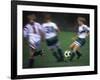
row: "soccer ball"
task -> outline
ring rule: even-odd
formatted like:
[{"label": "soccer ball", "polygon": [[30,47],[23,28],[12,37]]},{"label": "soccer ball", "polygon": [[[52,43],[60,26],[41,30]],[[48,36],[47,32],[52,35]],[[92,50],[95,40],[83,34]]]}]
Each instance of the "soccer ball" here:
[{"label": "soccer ball", "polygon": [[71,51],[67,50],[64,52],[64,57],[67,58],[71,56]]}]

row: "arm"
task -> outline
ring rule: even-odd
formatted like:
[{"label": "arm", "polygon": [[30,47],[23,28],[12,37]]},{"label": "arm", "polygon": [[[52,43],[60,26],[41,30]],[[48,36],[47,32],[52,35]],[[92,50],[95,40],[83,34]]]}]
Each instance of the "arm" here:
[{"label": "arm", "polygon": [[41,30],[39,29],[40,34],[42,42],[43,41],[45,40],[45,33]]},{"label": "arm", "polygon": [[58,26],[56,30],[58,33],[61,32]]},{"label": "arm", "polygon": [[55,32],[59,32],[57,33],[61,32],[58,26],[54,23],[53,25],[55,30],[57,31]]},{"label": "arm", "polygon": [[90,29],[87,25],[86,27],[87,31],[87,36],[89,36],[90,32],[89,34],[90,30]]},{"label": "arm", "polygon": [[23,33],[25,38],[28,36],[28,27],[25,26],[24,29]]},{"label": "arm", "polygon": [[41,27],[39,27],[39,31],[41,38],[42,41],[46,40],[45,39],[45,35],[42,25],[38,25]]}]

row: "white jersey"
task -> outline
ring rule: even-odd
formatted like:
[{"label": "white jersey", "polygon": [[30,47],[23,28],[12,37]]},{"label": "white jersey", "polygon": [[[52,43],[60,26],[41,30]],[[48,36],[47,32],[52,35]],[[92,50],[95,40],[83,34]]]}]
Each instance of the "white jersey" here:
[{"label": "white jersey", "polygon": [[39,23],[35,22],[34,23],[33,25],[29,24],[26,24],[24,28],[24,37],[33,38],[30,40],[33,40],[35,42],[39,41],[41,38],[39,30],[42,30],[41,25]]},{"label": "white jersey", "polygon": [[56,31],[58,28],[56,24],[52,22],[46,22],[48,23],[43,23],[42,27],[43,27],[45,34],[45,38],[48,39],[49,39],[56,36],[57,35]]},{"label": "white jersey", "polygon": [[86,25],[81,25],[83,26],[79,26],[78,31],[78,37],[81,38],[86,38],[87,34],[89,31],[89,27]]}]

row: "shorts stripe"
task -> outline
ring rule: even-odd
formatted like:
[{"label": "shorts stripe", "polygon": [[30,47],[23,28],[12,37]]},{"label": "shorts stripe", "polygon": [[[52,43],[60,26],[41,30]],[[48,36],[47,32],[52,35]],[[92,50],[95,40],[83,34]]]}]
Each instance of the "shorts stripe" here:
[{"label": "shorts stripe", "polygon": [[73,43],[79,46],[80,46],[82,45],[78,42],[76,41]]}]

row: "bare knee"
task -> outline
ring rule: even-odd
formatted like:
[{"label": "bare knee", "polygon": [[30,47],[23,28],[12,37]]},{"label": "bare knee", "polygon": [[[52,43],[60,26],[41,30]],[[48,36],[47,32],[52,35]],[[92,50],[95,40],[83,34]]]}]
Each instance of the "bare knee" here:
[{"label": "bare knee", "polygon": [[74,53],[75,52],[80,49],[78,48],[81,46],[75,45],[73,49]]},{"label": "bare knee", "polygon": [[71,49],[73,49],[75,45],[73,42],[69,47]]}]

